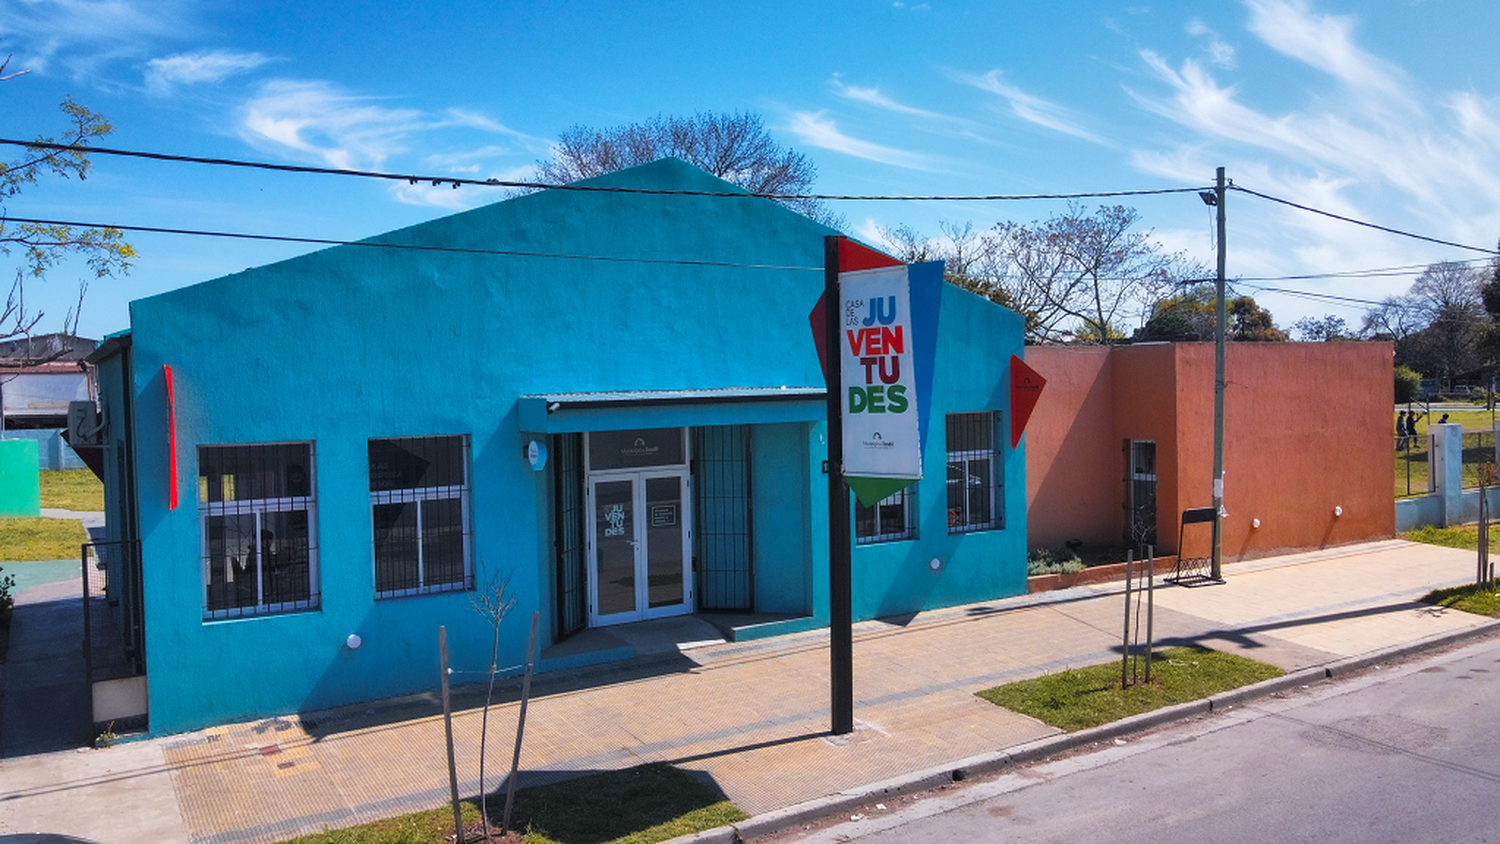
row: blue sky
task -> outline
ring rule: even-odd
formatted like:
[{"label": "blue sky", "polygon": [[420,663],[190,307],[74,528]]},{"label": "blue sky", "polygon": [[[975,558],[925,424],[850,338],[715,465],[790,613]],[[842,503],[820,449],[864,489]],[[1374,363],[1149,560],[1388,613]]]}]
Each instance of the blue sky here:
[{"label": "blue sky", "polygon": [[[106,145],[186,154],[474,177],[524,178],[562,130],[576,124],[600,126],[702,110],[759,112],[775,136],[815,161],[818,192],[880,194],[1069,192],[1208,184],[1220,164],[1238,184],[1340,213],[1490,249],[1500,235],[1500,64],[1492,59],[1500,6],[1491,0],[1364,3],[1264,0],[1216,3],[765,2],[581,2],[307,3],[164,0],[0,0],[0,49],[25,76],[0,83],[0,137],[30,137],[60,130],[59,102],[67,94],[107,116],[117,129]],[[344,178],[261,173],[100,157],[87,183],[47,182],[5,202],[10,215],[354,239],[499,199],[481,188],[454,190]],[[1232,193],[1228,207],[1230,276],[1276,276],[1413,265],[1476,255],[1384,235]],[[127,327],[127,301],[304,252],[306,247],[143,234],[130,237],[141,256],[130,276],[91,284],[81,331],[93,336]],[[940,223],[1040,219],[1062,209],[1062,202],[839,204],[853,234],[872,238],[879,227],[906,224],[936,236]],[[1191,194],[1130,200],[1164,246],[1212,264],[1211,210]],[[1412,275],[1268,283],[1322,293],[1375,299],[1406,290]],[[1301,316],[1335,313],[1357,325],[1360,310],[1277,294],[1257,294],[1285,328]],[[75,298],[80,267],[65,266],[27,293],[58,319]],[[0,261],[8,279],[15,256]]]}]

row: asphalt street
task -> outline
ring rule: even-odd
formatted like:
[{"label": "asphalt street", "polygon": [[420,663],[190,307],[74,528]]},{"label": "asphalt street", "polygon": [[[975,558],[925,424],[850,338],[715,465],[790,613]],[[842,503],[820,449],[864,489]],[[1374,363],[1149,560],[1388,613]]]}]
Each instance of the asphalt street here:
[{"label": "asphalt street", "polygon": [[1098,750],[1022,769],[990,780],[868,807],[832,827],[783,833],[774,840],[811,842],[1092,841],[1127,842],[1369,842],[1500,842],[1500,639],[1491,639],[1450,652],[1378,669],[1348,680],[1279,696],[1105,746]]}]

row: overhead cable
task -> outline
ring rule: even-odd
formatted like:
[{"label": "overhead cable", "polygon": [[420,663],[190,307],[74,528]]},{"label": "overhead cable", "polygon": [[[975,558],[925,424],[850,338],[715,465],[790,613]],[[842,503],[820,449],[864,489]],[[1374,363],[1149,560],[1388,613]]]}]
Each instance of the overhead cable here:
[{"label": "overhead cable", "polygon": [[1229,189],[1235,190],[1273,202],[1356,225],[1400,236],[1432,243],[1482,253],[1488,255],[1500,255],[1500,251],[1436,238],[1353,218],[1256,191],[1237,185],[1230,185]]},{"label": "overhead cable", "polygon": [[7,216],[0,221],[85,228],[110,229],[135,232],[183,235],[334,246],[349,246],[434,252],[611,262],[795,271],[824,272],[824,267],[766,264],[749,264],[723,261],[592,255],[395,243],[366,240],[357,241],[296,236],[259,234],[103,223],[39,219]]},{"label": "overhead cable", "polygon": [[61,152],[127,157],[170,162],[203,164],[284,172],[362,177],[417,185],[427,183],[434,187],[466,185],[534,190],[554,190],[608,193],[830,201],[1012,201],[1105,198],[1202,192],[1206,187],[1189,187],[1057,193],[957,195],[887,195],[819,194],[736,191],[710,191],[625,187],[492,179],[479,179],[281,164],[245,160],[191,156],[112,148],[60,144],[0,138],[0,144]]}]

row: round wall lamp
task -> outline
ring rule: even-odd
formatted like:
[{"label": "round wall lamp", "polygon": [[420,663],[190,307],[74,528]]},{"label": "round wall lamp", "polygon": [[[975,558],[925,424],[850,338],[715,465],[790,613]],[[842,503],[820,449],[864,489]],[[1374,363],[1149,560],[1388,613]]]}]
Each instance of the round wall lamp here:
[{"label": "round wall lamp", "polygon": [[345,641],[346,646],[351,650],[358,650],[362,645],[362,637],[355,633],[350,633]]},{"label": "round wall lamp", "polygon": [[1258,518],[1252,518],[1252,528],[1258,529],[1261,525],[1261,520]]},{"label": "round wall lamp", "polygon": [[1343,513],[1342,506],[1335,506],[1333,512],[1335,517],[1341,517]]},{"label": "round wall lamp", "polygon": [[929,562],[929,567],[934,571],[939,570],[943,562],[937,557],[933,557]]}]

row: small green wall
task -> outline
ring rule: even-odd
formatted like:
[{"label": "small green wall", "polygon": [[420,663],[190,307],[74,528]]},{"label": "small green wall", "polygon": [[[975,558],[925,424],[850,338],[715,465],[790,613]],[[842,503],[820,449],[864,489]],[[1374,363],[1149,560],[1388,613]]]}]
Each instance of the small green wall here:
[{"label": "small green wall", "polygon": [[39,472],[39,448],[36,440],[25,439],[21,440],[0,440],[0,517],[34,517],[40,515]]}]

